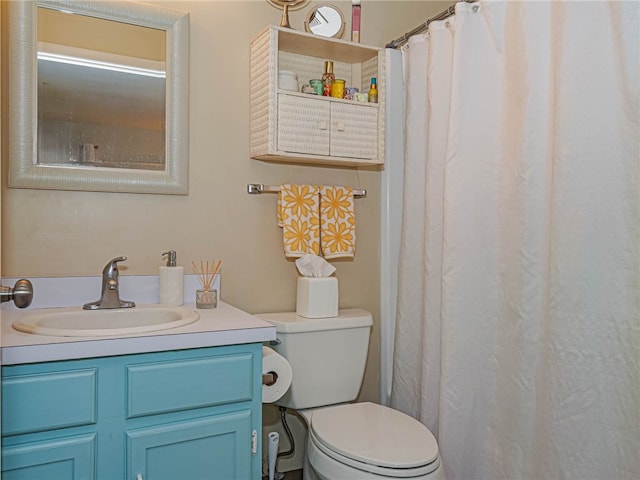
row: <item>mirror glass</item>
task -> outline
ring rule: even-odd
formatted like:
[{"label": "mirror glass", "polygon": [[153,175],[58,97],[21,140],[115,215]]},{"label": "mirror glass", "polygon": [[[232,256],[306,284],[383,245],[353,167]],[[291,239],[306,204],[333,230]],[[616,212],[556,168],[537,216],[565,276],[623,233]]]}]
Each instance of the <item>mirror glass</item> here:
[{"label": "mirror glass", "polygon": [[342,13],[337,7],[329,5],[321,5],[311,9],[305,22],[305,27],[306,31],[320,36],[341,38],[344,32],[345,26],[345,22]]},{"label": "mirror glass", "polygon": [[188,15],[159,7],[127,2],[79,2],[71,0],[42,0],[34,2],[10,2],[10,60],[19,61],[20,68],[9,68],[10,110],[17,115],[10,115],[9,164],[9,187],[123,192],[187,194],[188,189]]},{"label": "mirror glass", "polygon": [[57,165],[154,170],[165,170],[166,31],[70,13],[49,8],[37,7],[37,98],[38,102],[37,163],[41,165]]}]

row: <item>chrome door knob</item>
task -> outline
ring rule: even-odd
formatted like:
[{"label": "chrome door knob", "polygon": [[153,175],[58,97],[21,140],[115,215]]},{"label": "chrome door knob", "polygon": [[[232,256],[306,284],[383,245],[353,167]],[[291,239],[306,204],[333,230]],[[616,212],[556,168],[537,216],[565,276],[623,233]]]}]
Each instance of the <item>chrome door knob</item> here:
[{"label": "chrome door knob", "polygon": [[17,308],[26,308],[32,303],[33,297],[33,287],[31,282],[26,279],[19,279],[12,289],[11,287],[0,286],[0,301],[4,302],[13,300]]}]

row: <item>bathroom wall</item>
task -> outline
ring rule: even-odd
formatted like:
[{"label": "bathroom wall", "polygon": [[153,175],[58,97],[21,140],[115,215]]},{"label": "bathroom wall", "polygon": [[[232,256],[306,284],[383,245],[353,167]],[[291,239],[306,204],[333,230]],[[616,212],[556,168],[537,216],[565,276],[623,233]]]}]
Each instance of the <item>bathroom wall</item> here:
[{"label": "bathroom wall", "polygon": [[[357,252],[354,260],[336,260],[341,308],[362,307],[374,313],[375,320],[367,369],[361,399],[378,400],[379,318],[379,171],[374,168],[342,168],[302,166],[261,162],[249,158],[249,48],[251,39],[269,24],[279,24],[281,13],[265,1],[169,1],[149,2],[190,13],[191,34],[190,69],[190,167],[188,196],[151,195],[11,189],[6,188],[6,131],[2,131],[2,214],[1,277],[86,276],[98,275],[105,263],[114,256],[128,256],[122,275],[155,274],[161,262],[161,253],[169,249],[178,250],[178,262],[188,267],[193,259],[222,258],[222,300],[253,313],[295,309],[296,268],[293,262],[285,258],[282,252],[281,231],[275,224],[276,195],[272,194],[247,195],[246,183],[280,184],[285,182],[347,185],[367,189],[367,198],[356,200]],[[369,45],[382,46],[448,6],[449,2],[421,1],[362,1],[361,42]],[[289,14],[292,26],[300,30],[312,2],[307,8]],[[351,1],[331,1],[344,12],[349,30]],[[283,469],[300,462],[296,458],[290,463],[283,461]],[[388,163],[402,160],[390,157]]]},{"label": "bathroom wall", "polygon": [[[2,39],[1,43],[2,48],[0,48],[0,112],[4,112],[6,105],[4,95],[2,95],[5,76],[4,75],[5,70],[4,63],[5,52],[4,45],[4,41]],[[0,167],[2,167],[5,149],[4,146],[5,142],[4,140],[6,132],[3,129],[4,120],[4,115],[0,115]],[[4,38],[3,9],[0,7],[0,39]],[[0,252],[1,254],[2,246],[2,223],[0,220]],[[0,189],[0,219],[1,221],[2,203],[2,194]],[[2,255],[0,254],[0,279],[2,276]],[[2,189],[4,189],[4,176],[2,176]]]}]

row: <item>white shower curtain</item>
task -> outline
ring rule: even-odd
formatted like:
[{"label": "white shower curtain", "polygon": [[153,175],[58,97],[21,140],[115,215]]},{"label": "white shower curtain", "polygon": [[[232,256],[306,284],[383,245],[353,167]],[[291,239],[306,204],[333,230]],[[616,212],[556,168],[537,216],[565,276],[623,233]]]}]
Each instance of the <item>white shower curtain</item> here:
[{"label": "white shower curtain", "polygon": [[405,184],[391,405],[420,419],[437,436],[448,479],[640,479],[640,136],[639,114],[640,2],[559,2],[484,1],[476,4],[457,4],[455,17],[431,24],[428,35],[412,37],[402,56],[405,64]]}]

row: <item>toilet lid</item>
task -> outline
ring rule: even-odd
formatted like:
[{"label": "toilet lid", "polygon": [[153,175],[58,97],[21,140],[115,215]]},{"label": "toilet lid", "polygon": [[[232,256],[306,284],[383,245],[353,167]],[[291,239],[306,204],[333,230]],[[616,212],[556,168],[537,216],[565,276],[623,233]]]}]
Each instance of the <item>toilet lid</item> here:
[{"label": "toilet lid", "polygon": [[381,405],[366,402],[331,407],[314,411],[311,421],[311,428],[316,439],[327,448],[343,456],[362,463],[390,468],[415,468],[429,464],[438,459],[438,445],[432,433],[418,421],[400,412]]}]

